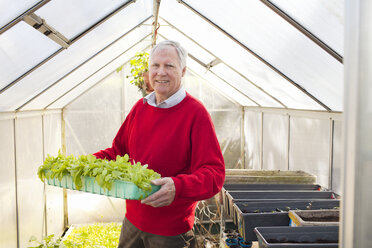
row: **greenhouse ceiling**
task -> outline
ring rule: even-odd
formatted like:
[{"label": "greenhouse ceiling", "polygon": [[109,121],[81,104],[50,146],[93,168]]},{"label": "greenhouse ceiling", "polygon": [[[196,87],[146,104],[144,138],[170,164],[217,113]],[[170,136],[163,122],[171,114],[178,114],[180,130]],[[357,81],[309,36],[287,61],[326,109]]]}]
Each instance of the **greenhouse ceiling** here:
[{"label": "greenhouse ceiling", "polygon": [[219,90],[243,106],[296,109],[339,112],[343,110],[343,57],[344,1],[340,0],[202,0],[139,0],[133,1],[121,0],[0,0],[0,112],[28,110],[58,109],[63,107],[86,91],[120,66],[128,62],[137,52],[149,49],[156,40],[170,39],[179,41],[189,52],[188,69],[208,81]]}]

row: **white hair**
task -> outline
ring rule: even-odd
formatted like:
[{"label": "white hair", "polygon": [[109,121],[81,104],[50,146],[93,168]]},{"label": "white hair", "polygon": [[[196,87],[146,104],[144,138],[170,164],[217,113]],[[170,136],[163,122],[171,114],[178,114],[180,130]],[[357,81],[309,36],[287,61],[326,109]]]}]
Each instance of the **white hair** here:
[{"label": "white hair", "polygon": [[153,60],[152,59],[152,56],[156,49],[167,46],[173,46],[176,50],[179,58],[179,62],[182,70],[186,66],[186,62],[188,54],[185,48],[182,47],[179,43],[179,42],[168,40],[166,40],[159,43],[152,48],[150,52],[149,61]]}]

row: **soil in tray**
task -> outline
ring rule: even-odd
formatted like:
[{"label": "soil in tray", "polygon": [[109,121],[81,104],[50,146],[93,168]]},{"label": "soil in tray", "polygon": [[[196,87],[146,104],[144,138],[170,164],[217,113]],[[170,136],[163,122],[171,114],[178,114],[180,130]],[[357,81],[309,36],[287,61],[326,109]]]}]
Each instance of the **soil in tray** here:
[{"label": "soil in tray", "polygon": [[272,213],[285,212],[289,212],[287,211],[292,210],[292,209],[288,207],[283,209],[278,208],[271,210],[262,210],[258,209],[254,210],[247,210],[245,209],[241,210],[243,214],[244,213]]},{"label": "soil in tray", "polygon": [[327,240],[319,239],[314,242],[310,241],[305,241],[289,240],[284,240],[286,241],[275,239],[269,239],[265,241],[268,243],[290,243],[305,244],[312,243],[310,244],[325,243],[338,243],[338,241],[332,240]]},{"label": "soil in tray", "polygon": [[301,219],[305,221],[314,222],[339,222],[339,217],[337,216],[332,216],[316,217],[305,217],[301,216]]}]

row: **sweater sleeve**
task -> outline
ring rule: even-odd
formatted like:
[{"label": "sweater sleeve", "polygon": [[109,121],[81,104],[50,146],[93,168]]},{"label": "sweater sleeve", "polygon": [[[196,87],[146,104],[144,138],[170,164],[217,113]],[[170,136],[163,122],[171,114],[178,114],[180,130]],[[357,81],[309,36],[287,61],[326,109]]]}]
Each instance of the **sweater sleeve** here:
[{"label": "sweater sleeve", "polygon": [[223,156],[216,136],[214,127],[209,113],[203,108],[193,124],[191,134],[191,143],[190,174],[180,174],[172,178],[175,184],[176,190],[176,198],[197,201],[211,198],[220,191],[223,185],[225,177],[225,166]]}]

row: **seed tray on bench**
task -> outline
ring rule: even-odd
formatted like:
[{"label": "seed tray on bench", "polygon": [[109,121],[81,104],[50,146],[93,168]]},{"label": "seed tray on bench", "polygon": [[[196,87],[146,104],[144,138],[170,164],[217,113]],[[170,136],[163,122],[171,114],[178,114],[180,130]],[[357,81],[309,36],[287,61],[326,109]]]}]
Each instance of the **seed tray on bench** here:
[{"label": "seed tray on bench", "polygon": [[314,184],[236,184],[230,183],[232,184],[227,184],[225,183],[222,189],[220,194],[221,196],[221,200],[225,210],[228,211],[229,207],[229,203],[227,197],[227,193],[229,192],[242,191],[255,191],[259,190],[262,191],[266,190],[268,191],[277,190],[275,191],[280,190],[286,191],[284,190],[299,191],[308,190],[323,191],[327,191],[326,189],[321,187],[320,185]]},{"label": "seed tray on bench", "polygon": [[[95,181],[93,177],[89,177],[85,176],[86,177],[82,177],[82,187],[78,190],[81,191],[96,194],[109,196],[110,197],[126,199],[140,200],[154,193],[160,189],[160,186],[152,185],[152,189],[151,192],[147,193],[138,187],[134,183],[125,181],[115,180],[113,183],[111,190],[104,189],[99,186]],[[69,175],[65,175],[60,182],[58,178],[47,179],[47,183],[50,185],[64,188],[73,190],[77,190],[76,186],[73,181],[72,177]]]},{"label": "seed tray on bench", "polygon": [[269,191],[231,191],[226,193],[227,199],[228,199],[227,212],[229,216],[233,218],[234,212],[233,204],[238,202],[259,201],[273,201],[277,200],[281,201],[290,199],[293,200],[319,199],[333,199],[337,198],[336,194],[330,191],[323,191],[309,190],[305,191],[279,190],[273,190]]},{"label": "seed tray on bench", "polygon": [[253,230],[257,236],[259,248],[327,248],[337,248],[339,239],[339,230],[338,226],[318,226],[296,227],[286,227],[258,227]]},{"label": "seed tray on bench", "polygon": [[291,210],[287,213],[290,219],[290,225],[293,226],[338,226],[339,224],[339,210],[337,209],[319,209],[315,210]]},{"label": "seed tray on bench", "polygon": [[289,226],[290,222],[290,218],[288,216],[288,211],[295,209],[301,210],[312,209],[331,209],[338,208],[340,203],[339,200],[326,200],[322,199],[316,200],[295,200],[277,201],[269,202],[271,201],[258,202],[236,203],[234,206],[236,214],[236,224],[238,227],[239,232],[245,240],[252,241],[257,240],[254,231],[253,231],[255,227],[282,226]]}]

